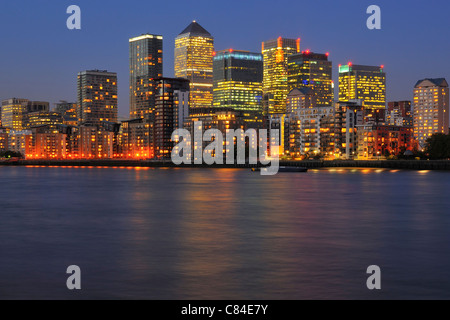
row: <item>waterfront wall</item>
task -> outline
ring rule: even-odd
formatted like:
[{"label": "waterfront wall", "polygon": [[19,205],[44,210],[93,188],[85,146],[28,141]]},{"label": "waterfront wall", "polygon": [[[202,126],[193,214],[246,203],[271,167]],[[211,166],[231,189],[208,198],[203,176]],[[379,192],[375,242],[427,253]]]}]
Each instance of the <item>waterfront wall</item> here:
[{"label": "waterfront wall", "polygon": [[[384,168],[395,169],[418,170],[450,170],[450,160],[437,161],[415,160],[381,160],[377,161],[363,160],[339,160],[331,161],[309,160],[307,161],[280,161],[280,166],[304,167],[312,169],[317,168],[342,167],[361,168]],[[251,168],[256,165],[216,165],[212,166],[204,165],[188,165],[176,166],[170,160],[164,161],[118,160],[21,160],[14,162],[4,162],[0,161],[0,165],[29,166],[47,166],[102,167],[202,167],[225,168]]]}]

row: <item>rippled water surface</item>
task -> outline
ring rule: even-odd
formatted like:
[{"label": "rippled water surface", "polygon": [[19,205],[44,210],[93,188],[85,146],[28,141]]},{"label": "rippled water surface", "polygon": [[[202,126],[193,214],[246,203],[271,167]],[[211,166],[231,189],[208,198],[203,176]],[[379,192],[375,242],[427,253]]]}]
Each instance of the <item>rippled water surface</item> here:
[{"label": "rippled water surface", "polygon": [[[450,173],[359,169],[333,169],[313,170],[306,173],[282,173],[269,177],[246,170],[212,169],[153,169],[0,167],[0,299],[98,299],[295,299],[450,298]],[[66,289],[66,267],[77,264],[82,269],[82,290],[76,292]],[[379,265],[382,271],[382,291],[368,291],[366,269],[370,265]]]}]

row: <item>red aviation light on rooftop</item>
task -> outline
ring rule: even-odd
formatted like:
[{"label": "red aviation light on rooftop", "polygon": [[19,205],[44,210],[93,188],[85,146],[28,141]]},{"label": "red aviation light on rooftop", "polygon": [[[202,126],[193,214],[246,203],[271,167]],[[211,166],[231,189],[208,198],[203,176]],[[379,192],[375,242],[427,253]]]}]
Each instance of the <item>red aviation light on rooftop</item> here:
[{"label": "red aviation light on rooftop", "polygon": [[329,52],[327,52],[324,54],[328,57],[329,56]]},{"label": "red aviation light on rooftop", "polygon": [[216,56],[216,52],[214,50],[212,54],[214,56]]},{"label": "red aviation light on rooftop", "polygon": [[354,64],[351,62],[349,62],[348,65],[350,67]]},{"label": "red aviation light on rooftop", "polygon": [[282,36],[278,37],[277,42],[277,46],[280,48],[282,48],[283,44],[282,37],[280,37]]},{"label": "red aviation light on rooftop", "polygon": [[230,48],[229,51],[231,54],[233,51],[233,49]]},{"label": "red aviation light on rooftop", "polygon": [[381,69],[384,69],[385,66],[383,65],[381,65]]}]

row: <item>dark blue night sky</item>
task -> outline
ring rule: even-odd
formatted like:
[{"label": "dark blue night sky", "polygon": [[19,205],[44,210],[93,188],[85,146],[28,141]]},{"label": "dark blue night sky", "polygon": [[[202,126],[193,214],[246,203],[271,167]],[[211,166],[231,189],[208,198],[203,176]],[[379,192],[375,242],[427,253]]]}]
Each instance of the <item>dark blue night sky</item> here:
[{"label": "dark blue night sky", "polygon": [[[21,1],[2,1],[0,5],[0,100],[16,97],[55,102],[62,99],[76,101],[76,72],[88,69],[105,69],[119,73],[119,115],[128,116],[128,38],[149,32],[164,35],[164,76],[173,76],[173,61],[174,39],[192,20],[196,20],[215,37],[216,50],[231,48],[260,52],[262,42],[279,36],[296,38],[300,37],[302,50],[309,49],[316,52],[330,52],[335,80],[337,82],[337,66],[351,61],[356,64],[385,65],[388,81],[388,100],[412,99],[412,89],[417,80],[428,77],[450,77],[450,2],[445,0],[411,1],[359,0],[293,1],[243,0],[239,1],[195,0],[150,1],[124,0]],[[71,31],[66,28],[66,8],[72,4],[80,5],[82,12],[82,31]],[[373,31],[366,29],[366,8],[372,4],[380,5],[382,12],[382,29]]]}]

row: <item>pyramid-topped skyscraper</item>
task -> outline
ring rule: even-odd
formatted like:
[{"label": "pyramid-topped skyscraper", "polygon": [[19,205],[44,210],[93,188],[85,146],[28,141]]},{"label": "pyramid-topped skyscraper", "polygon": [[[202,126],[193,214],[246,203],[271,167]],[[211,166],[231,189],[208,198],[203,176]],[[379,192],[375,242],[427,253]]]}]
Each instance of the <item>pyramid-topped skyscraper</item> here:
[{"label": "pyramid-topped skyscraper", "polygon": [[212,96],[213,82],[213,63],[214,39],[211,34],[195,21],[190,24],[175,38],[175,77],[187,78],[190,82],[190,104],[191,108],[208,108],[212,106],[213,94]]}]

